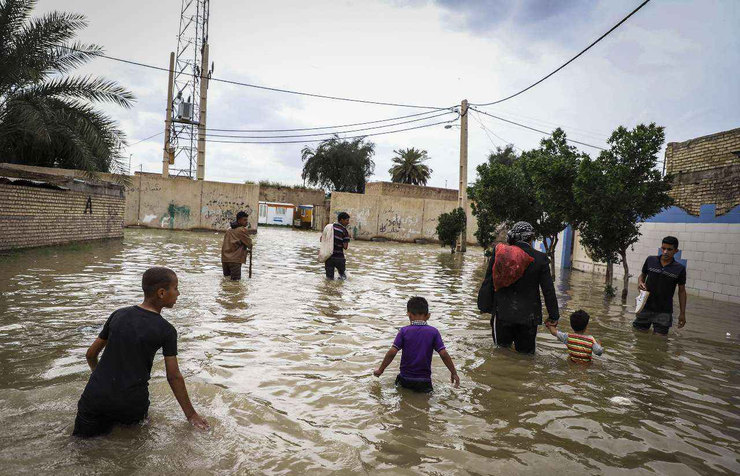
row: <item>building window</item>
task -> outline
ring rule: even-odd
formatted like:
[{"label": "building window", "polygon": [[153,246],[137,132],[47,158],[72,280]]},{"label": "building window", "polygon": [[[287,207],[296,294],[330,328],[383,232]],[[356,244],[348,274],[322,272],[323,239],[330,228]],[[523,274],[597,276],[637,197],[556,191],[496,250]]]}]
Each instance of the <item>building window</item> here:
[{"label": "building window", "polygon": [[267,217],[267,205],[264,204],[260,204],[259,207],[259,216],[264,218]]},{"label": "building window", "polygon": [[279,215],[285,215],[286,213],[286,209],[281,207],[278,207],[276,210],[276,214]]}]

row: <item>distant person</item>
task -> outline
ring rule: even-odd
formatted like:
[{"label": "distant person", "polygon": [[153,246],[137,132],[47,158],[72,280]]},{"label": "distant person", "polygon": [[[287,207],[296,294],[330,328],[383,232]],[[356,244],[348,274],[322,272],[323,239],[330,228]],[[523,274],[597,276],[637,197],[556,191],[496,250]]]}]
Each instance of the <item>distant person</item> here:
[{"label": "distant person", "polygon": [[587,334],[587,328],[589,323],[590,317],[588,313],[582,310],[577,310],[570,315],[570,323],[574,333],[567,333],[558,331],[556,327],[546,323],[548,329],[552,335],[557,337],[561,342],[567,346],[569,353],[569,357],[571,361],[581,363],[591,363],[593,353],[598,356],[602,355],[604,349],[596,339],[592,336]]},{"label": "distant person", "polygon": [[446,350],[439,332],[436,328],[426,324],[430,316],[426,299],[419,297],[412,297],[407,304],[407,315],[411,324],[400,329],[391,347],[386,354],[379,368],[373,372],[376,377],[380,377],[393,360],[398,350],[402,350],[400,372],[396,378],[395,384],[413,391],[427,393],[433,390],[431,375],[431,364],[433,351],[437,351],[450,373],[450,379],[456,389],[459,385],[459,379],[451,358]]},{"label": "distant person", "polygon": [[338,223],[333,223],[333,231],[334,249],[332,255],[325,262],[325,270],[327,278],[333,280],[335,276],[335,267],[339,274],[339,279],[346,279],[346,260],[344,252],[348,247],[350,240],[350,236],[347,227],[351,216],[345,212],[338,213]]},{"label": "distant person", "polygon": [[[164,357],[167,379],[171,389],[189,422],[200,429],[208,429],[209,425],[194,409],[190,401],[177,359],[177,330],[160,315],[162,308],[173,308],[179,295],[177,276],[171,269],[160,267],[147,269],[142,278],[143,304],[118,309],[108,318],[99,335],[87,351],[86,358],[92,373],[79,401],[73,436],[92,437],[108,433],[117,424],[131,425],[142,421],[147,417],[149,402],[148,384],[155,354],[161,348]],[[98,355],[106,348],[99,362]]]},{"label": "distant person", "polygon": [[248,219],[248,213],[241,211],[237,213],[235,221],[230,223],[230,229],[226,231],[223,242],[221,258],[223,271],[224,276],[236,281],[241,279],[241,266],[246,263],[247,253],[251,252],[253,244],[247,229]]},{"label": "distant person", "polygon": [[522,353],[535,353],[537,328],[542,322],[542,304],[540,296],[540,288],[544,297],[549,319],[548,325],[557,325],[559,318],[558,304],[547,256],[543,253],[533,249],[531,244],[535,235],[532,225],[522,221],[515,224],[507,233],[507,242],[509,246],[501,244],[497,245],[487,266],[485,278],[478,293],[478,307],[481,312],[491,313],[491,325],[494,344],[500,347],[510,347],[513,342],[516,351]]},{"label": "distant person", "polygon": [[634,328],[643,331],[648,331],[652,325],[655,334],[667,335],[673,321],[673,298],[677,284],[680,309],[678,328],[683,328],[687,320],[685,315],[687,298],[685,286],[686,282],[686,268],[675,260],[674,256],[678,250],[679,241],[676,237],[668,236],[662,239],[661,249],[662,253],[657,256],[649,256],[642,267],[642,271],[638,279],[638,288],[642,291],[646,290],[650,293],[642,311],[637,314],[633,324]]}]

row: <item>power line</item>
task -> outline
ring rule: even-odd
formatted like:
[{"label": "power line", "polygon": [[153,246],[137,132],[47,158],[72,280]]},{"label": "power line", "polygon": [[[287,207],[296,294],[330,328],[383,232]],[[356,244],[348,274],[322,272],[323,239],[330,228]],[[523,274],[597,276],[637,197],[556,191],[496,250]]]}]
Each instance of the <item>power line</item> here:
[{"label": "power line", "polygon": [[[214,137],[256,139],[288,138],[303,137],[310,137],[323,136],[327,135],[352,133],[385,128],[392,127],[404,124],[427,120],[451,114],[451,111],[446,111],[442,113],[425,117],[405,121],[358,129],[329,132],[304,134],[259,136],[229,135],[231,134],[211,134],[206,131],[206,136]],[[205,129],[208,131],[214,129]]]},{"label": "power line", "polygon": [[[348,127],[394,121],[396,120],[433,114],[437,112],[436,110],[432,111],[429,111],[384,119],[362,122],[319,127],[285,129],[236,129],[210,128],[207,130],[223,132],[237,132],[260,133],[285,132],[292,132],[317,130],[341,128]],[[450,107],[449,111],[454,113],[454,107]]]},{"label": "power line", "polygon": [[[538,129],[494,115],[478,109],[471,107],[470,108],[477,112],[501,121],[509,123],[526,129],[546,135],[550,135],[552,133]],[[605,148],[586,143],[571,139],[565,139],[570,142],[589,147],[601,150],[606,150]]]},{"label": "power line", "polygon": [[[259,85],[238,81],[220,78],[210,77],[209,81],[217,82],[234,85],[269,91],[310,97],[357,103],[388,106],[411,108],[437,110],[449,109],[449,107],[440,107],[378,101],[368,100],[327,95],[277,88]],[[169,68],[160,67],[139,62],[111,56],[103,54],[95,54],[95,56],[110,60],[150,69],[170,73]],[[74,51],[83,52],[83,51],[64,45],[56,45]]]},{"label": "power line", "polygon": [[[339,137],[340,140],[356,139],[402,132],[430,127],[438,125],[451,123],[457,120],[458,118],[455,119],[416,126],[397,130],[374,133],[356,136],[343,137]],[[328,138],[322,139],[297,140],[289,141],[239,141],[217,140],[206,140],[206,142],[213,143],[238,144],[282,144],[305,143],[322,142]]]},{"label": "power line", "polygon": [[506,97],[492,102],[471,104],[477,106],[488,106],[501,103],[517,96],[531,89],[549,78],[564,68],[586,52],[615,30],[625,22],[633,15],[651,1],[650,0],[646,0],[642,3],[613,27],[594,41],[565,63],[550,73],[534,83],[518,92]]},{"label": "power line", "polygon": [[127,146],[128,147],[132,147],[138,144],[146,141],[151,139],[164,133],[164,131],[162,131],[140,140],[134,143]]},{"label": "power line", "polygon": [[479,123],[493,145],[496,146],[496,144],[493,144],[493,140],[490,137],[489,132],[494,136],[504,143],[505,146],[510,145],[521,152],[523,150],[518,147],[512,142],[505,139],[498,135],[484,124],[480,118],[480,113],[476,110],[477,117],[472,115]]}]

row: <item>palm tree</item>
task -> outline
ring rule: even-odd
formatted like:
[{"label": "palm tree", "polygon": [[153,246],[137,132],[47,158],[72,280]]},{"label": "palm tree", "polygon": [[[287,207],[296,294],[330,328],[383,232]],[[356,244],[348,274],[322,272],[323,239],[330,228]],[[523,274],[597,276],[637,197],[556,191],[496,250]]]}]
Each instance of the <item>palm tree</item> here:
[{"label": "palm tree", "polygon": [[134,98],[131,92],[112,81],[90,76],[68,76],[68,72],[102,54],[102,47],[72,42],[78,31],[88,24],[83,15],[53,11],[37,18],[29,18],[37,0],[0,0],[0,160],[35,165],[81,169],[86,171],[119,172],[123,170],[119,150],[125,143],[125,136],[116,122],[94,107],[95,103],[108,102],[127,108],[131,107]]},{"label": "palm tree", "polygon": [[392,160],[394,164],[389,170],[391,176],[392,182],[419,185],[425,185],[429,179],[433,169],[422,163],[429,159],[426,150],[420,150],[413,148],[394,150],[395,156]]}]

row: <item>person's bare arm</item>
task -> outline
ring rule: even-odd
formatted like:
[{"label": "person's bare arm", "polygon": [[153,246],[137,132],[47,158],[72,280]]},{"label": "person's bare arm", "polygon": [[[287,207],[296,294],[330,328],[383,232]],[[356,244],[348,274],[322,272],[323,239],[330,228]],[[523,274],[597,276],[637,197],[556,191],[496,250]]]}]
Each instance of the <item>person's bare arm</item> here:
[{"label": "person's bare arm", "polygon": [[102,338],[98,337],[91,345],[86,352],[86,358],[87,362],[91,369],[91,370],[95,370],[98,363],[98,357],[101,351],[103,350],[107,343],[107,340]]},{"label": "person's bare arm", "polygon": [[344,241],[346,242],[343,242],[343,249],[346,250],[348,249],[349,242],[348,241]]},{"label": "person's bare arm", "polygon": [[383,374],[384,371],[393,360],[399,350],[392,346],[387,352],[379,368],[372,373],[377,377]]},{"label": "person's bare arm", "polygon": [[446,349],[442,349],[439,354],[443,362],[446,366],[450,372],[451,376],[451,382],[455,388],[459,388],[459,377],[456,372],[454,364],[449,354]]},{"label": "person's bare arm", "polygon": [[679,322],[677,327],[682,328],[686,323],[686,317],[685,315],[687,299],[687,295],[685,285],[678,285],[678,292],[680,308]]},{"label": "person's bare arm", "polygon": [[643,273],[641,273],[638,278],[638,289],[642,291],[643,291],[647,290],[645,281],[646,275]]},{"label": "person's bare arm", "polygon": [[207,430],[210,427],[207,421],[198,415],[191,403],[185,384],[184,378],[179,369],[178,361],[176,356],[164,356],[167,379],[173,393],[181,407],[188,421],[199,429]]}]

